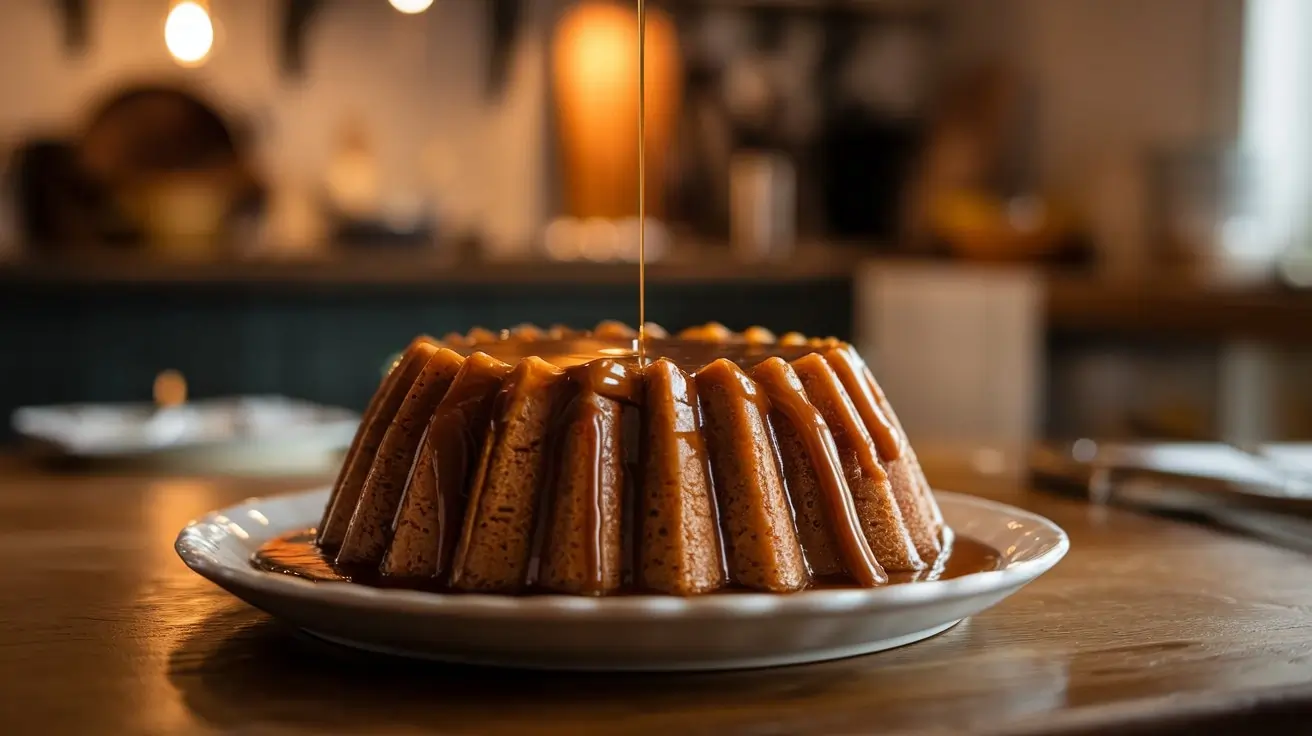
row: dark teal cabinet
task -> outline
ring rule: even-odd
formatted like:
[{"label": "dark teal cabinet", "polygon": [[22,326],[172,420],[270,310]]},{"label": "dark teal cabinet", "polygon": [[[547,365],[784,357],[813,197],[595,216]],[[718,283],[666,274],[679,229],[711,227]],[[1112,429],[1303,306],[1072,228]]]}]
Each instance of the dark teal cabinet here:
[{"label": "dark teal cabinet", "polygon": [[[193,396],[274,393],[360,409],[368,399],[385,358],[421,331],[436,335],[480,325],[495,329],[521,323],[590,325],[608,317],[636,323],[635,290],[631,284],[561,283],[518,284],[373,285],[186,283],[115,284],[7,283],[0,297],[0,402],[5,436],[10,436],[8,416],[17,406],[60,402],[148,400],[153,378],[161,369],[177,369],[186,376]],[[659,283],[649,286],[648,317],[673,329],[715,320],[739,329],[759,322],[775,330],[850,337],[852,317],[852,289],[850,279],[826,277],[809,280]]]}]

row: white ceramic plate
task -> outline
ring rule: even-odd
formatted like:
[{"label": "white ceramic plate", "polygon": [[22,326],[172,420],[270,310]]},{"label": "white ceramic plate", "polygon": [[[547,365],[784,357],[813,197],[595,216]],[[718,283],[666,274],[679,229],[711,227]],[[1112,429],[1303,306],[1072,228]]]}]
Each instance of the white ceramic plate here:
[{"label": "white ceramic plate", "polygon": [[321,490],[249,500],[190,523],[177,537],[176,550],[190,568],[251,604],[326,640],[372,651],[453,662],[551,669],[630,670],[717,670],[797,664],[877,652],[928,638],[995,604],[1053,567],[1069,549],[1067,534],[1051,521],[1023,510],[971,496],[941,492],[937,494],[944,518],[957,533],[986,543],[1003,554],[1004,568],[946,580],[866,589],[808,591],[789,595],[739,593],[696,597],[632,596],[597,598],[546,595],[521,598],[490,595],[449,595],[375,588],[345,583],[317,583],[254,569],[249,559],[262,543],[278,535],[317,525],[330,490]]}]

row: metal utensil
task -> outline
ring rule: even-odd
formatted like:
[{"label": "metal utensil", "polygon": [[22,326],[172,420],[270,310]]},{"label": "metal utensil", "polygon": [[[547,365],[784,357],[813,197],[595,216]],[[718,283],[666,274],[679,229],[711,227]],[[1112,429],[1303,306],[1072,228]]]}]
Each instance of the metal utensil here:
[{"label": "metal utensil", "polygon": [[1312,445],[1279,445],[1245,448],[1216,443],[1179,443],[1103,444],[1083,439],[1066,446],[1039,445],[1031,454],[1030,467],[1038,488],[1081,496],[1093,504],[1119,506],[1152,513],[1183,514],[1287,548],[1312,553],[1312,477],[1302,462],[1312,455]]},{"label": "metal utensil", "polygon": [[1312,554],[1312,519],[1288,513],[1250,508],[1223,503],[1185,488],[1139,479],[1118,484],[1105,498],[1104,502],[1159,513],[1191,514],[1205,519],[1218,526],[1249,535],[1267,542],[1306,553]]}]

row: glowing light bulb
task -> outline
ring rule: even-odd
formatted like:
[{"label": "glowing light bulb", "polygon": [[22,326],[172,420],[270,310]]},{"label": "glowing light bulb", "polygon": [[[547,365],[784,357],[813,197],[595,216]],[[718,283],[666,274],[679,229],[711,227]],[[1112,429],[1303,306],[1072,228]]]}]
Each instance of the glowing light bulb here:
[{"label": "glowing light bulb", "polygon": [[416,14],[424,12],[433,4],[433,0],[389,0],[392,7],[402,13],[409,14]]},{"label": "glowing light bulb", "polygon": [[205,59],[213,46],[214,36],[214,27],[206,8],[199,3],[192,0],[185,0],[176,4],[170,11],[166,19],[164,31],[166,45],[170,53],[178,63],[185,65],[197,65]]}]

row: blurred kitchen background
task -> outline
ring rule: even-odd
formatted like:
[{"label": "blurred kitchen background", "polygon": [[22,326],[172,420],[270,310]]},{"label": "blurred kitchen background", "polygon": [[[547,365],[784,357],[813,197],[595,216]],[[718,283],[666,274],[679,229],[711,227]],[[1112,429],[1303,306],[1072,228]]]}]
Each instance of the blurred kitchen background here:
[{"label": "blurred kitchen background", "polygon": [[[1312,4],[1299,0],[665,0],[652,3],[648,26],[649,318],[675,329],[711,320],[853,339],[883,382],[914,439],[998,443],[1074,437],[1204,439],[1241,443],[1312,438],[1312,31]],[[0,159],[0,415],[52,404],[278,395],[361,411],[385,362],[416,333],[636,318],[636,6],[601,0],[9,0],[0,5]]]}]

